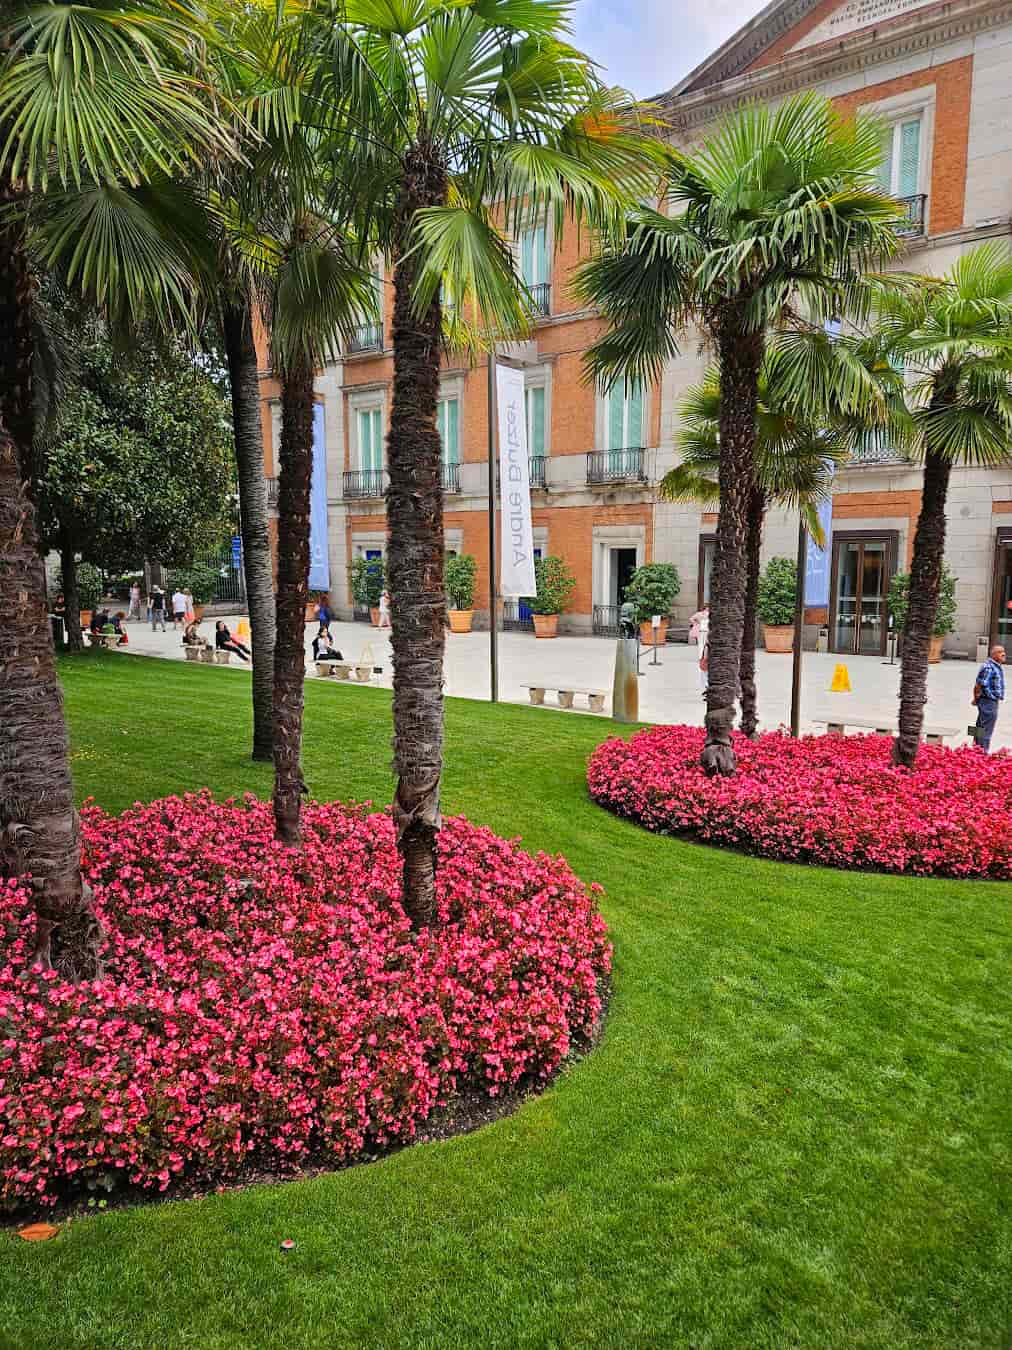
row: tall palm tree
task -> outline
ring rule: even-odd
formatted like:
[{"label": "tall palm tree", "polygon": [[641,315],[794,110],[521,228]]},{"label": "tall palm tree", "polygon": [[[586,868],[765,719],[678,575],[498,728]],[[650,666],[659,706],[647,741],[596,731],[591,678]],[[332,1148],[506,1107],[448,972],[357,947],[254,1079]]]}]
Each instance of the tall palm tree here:
[{"label": "tall palm tree", "polygon": [[656,380],[689,324],[697,324],[715,349],[720,381],[719,515],[711,600],[709,685],[703,767],[710,774],[732,774],[736,763],[730,739],[742,644],[749,509],[755,496],[755,448],[760,374],[769,332],[791,325],[797,312],[830,317],[842,307],[864,266],[895,251],[899,207],[875,187],[881,150],[879,128],[873,121],[843,118],[824,97],[812,93],[787,99],[776,108],[753,107],[737,112],[691,155],[671,151],[665,195],[674,215],[646,209],[631,214],[623,247],[605,249],[580,273],[579,294],[601,309],[613,327],[588,353],[588,370],[604,384],[620,379]]},{"label": "tall palm tree", "polygon": [[[864,369],[879,386],[884,410],[873,427],[924,462],[922,503],[914,535],[909,603],[902,647],[898,737],[894,745],[895,762],[912,768],[918,755],[926,698],[929,647],[937,610],[946,532],[946,501],[953,464],[1007,465],[1012,455],[1012,249],[997,240],[965,252],[942,278],[876,286],[867,328],[837,344],[847,363],[844,379],[855,369]],[[850,431],[855,440],[869,433],[859,417],[851,420]]]},{"label": "tall palm tree", "polygon": [[[760,558],[765,513],[772,504],[800,511],[809,534],[820,548],[826,546],[817,508],[830,494],[836,465],[844,460],[847,452],[825,418],[813,417],[811,409],[799,410],[777,383],[777,367],[773,352],[769,352],[759,375],[755,453],[755,477],[751,496],[747,504],[746,571],[740,663],[740,729],[752,738],[757,728],[757,695],[755,679],[755,639]],[[719,463],[720,385],[718,371],[710,370],[700,385],[688,388],[679,403],[680,427],[675,443],[683,458],[658,484],[658,497],[670,501],[719,502]]]},{"label": "tall palm tree", "polygon": [[[17,7],[0,32],[0,199],[0,423],[0,548],[2,552],[0,696],[4,747],[0,809],[0,874],[31,876],[38,909],[37,959],[78,978],[98,972],[98,927],[81,877],[77,820],[72,797],[66,733],[46,609],[44,570],[24,552],[34,541],[34,512],[26,486],[34,471],[32,277],[28,262],[27,213],[35,196],[142,182],[153,173],[182,172],[203,154],[232,153],[228,130],[202,99],[193,79],[182,74],[182,56],[191,32],[180,13],[144,4],[132,10],[105,4],[55,4],[30,8]],[[107,296],[122,297],[134,279],[107,275]]]},{"label": "tall palm tree", "polygon": [[441,356],[440,286],[444,283],[490,338],[525,333],[537,309],[518,275],[508,234],[550,212],[559,238],[566,218],[614,230],[619,210],[654,189],[657,158],[626,109],[626,100],[600,88],[589,61],[565,42],[572,6],[567,0],[458,4],[448,0],[414,0],[407,5],[361,0],[328,13],[319,33],[326,77],[322,100],[340,109],[347,133],[339,151],[340,172],[363,201],[362,227],[392,260],[394,291],[394,378],[388,441],[388,554],[394,669],[394,755],[397,778],[394,813],[403,865],[405,906],[417,926],[435,918],[435,849],[440,816],[443,728],[443,508],[436,410]]}]

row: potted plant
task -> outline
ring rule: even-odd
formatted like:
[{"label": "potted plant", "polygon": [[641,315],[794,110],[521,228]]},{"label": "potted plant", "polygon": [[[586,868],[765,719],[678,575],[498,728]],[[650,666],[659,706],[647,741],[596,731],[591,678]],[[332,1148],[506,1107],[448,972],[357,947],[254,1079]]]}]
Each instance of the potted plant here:
[{"label": "potted plant", "polygon": [[793,641],[797,578],[797,566],[794,559],[783,557],[772,557],[760,575],[757,594],[757,614],[763,626],[764,644],[767,651],[775,653],[790,653],[793,649]]},{"label": "potted plant", "polygon": [[[940,581],[937,610],[929,647],[928,663],[937,663],[941,660],[944,637],[954,632],[957,609],[955,595],[956,578],[950,571],[947,565],[943,563]],[[896,633],[902,634],[905,629],[909,604],[910,573],[896,573],[891,582],[888,597],[888,605]]]},{"label": "potted plant", "polygon": [[93,614],[100,604],[103,592],[103,579],[99,569],[90,564],[82,563],[76,567],[76,580],[80,614],[80,623],[83,630],[90,626]]},{"label": "potted plant", "polygon": [[576,584],[575,578],[562,558],[549,555],[535,561],[536,596],[525,601],[532,611],[536,638],[553,638],[557,636],[558,617],[566,608]]},{"label": "potted plant", "polygon": [[372,626],[379,627],[379,604],[386,585],[383,558],[355,558],[352,569],[352,591],[355,602],[369,609]]},{"label": "potted plant", "polygon": [[455,633],[471,632],[477,562],[471,554],[448,556],[445,566],[445,587],[449,602],[448,614],[451,631]]},{"label": "potted plant", "polygon": [[206,605],[214,599],[219,573],[215,567],[198,563],[186,568],[174,568],[171,574],[170,589],[189,591],[193,598],[194,616],[198,622],[202,619]]},{"label": "potted plant", "polygon": [[[640,627],[641,642],[645,645],[663,645],[666,641],[671,604],[680,591],[680,578],[676,567],[668,563],[648,563],[636,568],[625,590],[625,601],[634,604]],[[655,630],[652,625],[653,616],[660,616],[660,626]]]}]

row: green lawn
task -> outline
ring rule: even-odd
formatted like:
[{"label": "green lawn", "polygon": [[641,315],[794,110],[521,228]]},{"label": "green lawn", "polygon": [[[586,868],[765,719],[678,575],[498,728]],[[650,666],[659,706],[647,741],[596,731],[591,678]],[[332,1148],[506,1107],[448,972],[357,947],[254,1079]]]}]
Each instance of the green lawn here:
[{"label": "green lawn", "polygon": [[[1010,1345],[1009,1147],[1012,1118],[1009,975],[1012,938],[1007,885],[884,878],[758,862],[650,835],[593,807],[583,784],[586,756],[611,725],[593,718],[452,700],[448,705],[445,805],[538,848],[563,852],[582,876],[602,882],[616,950],[615,990],[603,1043],[541,1098],[481,1132],[310,1181],[114,1212],[75,1222],[52,1243],[29,1245],[0,1232],[0,1345],[15,1347],[327,1347],[350,1346],[996,1347]],[[245,673],[114,655],[64,666],[77,787],[110,808],[206,783],[218,794],[269,790],[269,772],[244,759],[250,731]],[[308,684],[305,769],[315,796],[390,800],[389,696],[380,690]],[[298,1248],[282,1257],[277,1243],[290,1235]]]}]

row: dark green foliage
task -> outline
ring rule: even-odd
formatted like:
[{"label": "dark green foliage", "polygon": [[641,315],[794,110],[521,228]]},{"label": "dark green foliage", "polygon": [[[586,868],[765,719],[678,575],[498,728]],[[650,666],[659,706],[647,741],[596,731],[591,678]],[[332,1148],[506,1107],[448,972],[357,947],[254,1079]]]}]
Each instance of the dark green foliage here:
[{"label": "dark green foliage", "polygon": [[73,374],[61,399],[55,427],[39,469],[38,494],[41,533],[46,546],[72,551],[105,569],[129,568],[145,558],[184,565],[212,550],[226,530],[233,511],[234,471],[228,408],[208,376],[197,369],[181,344],[138,340],[128,353],[113,347],[100,320],[76,314],[77,353]]},{"label": "dark green foliage", "polygon": [[477,562],[472,554],[448,556],[445,567],[445,587],[453,608],[465,611],[473,608]]},{"label": "dark green foliage", "polygon": [[384,563],[381,558],[366,559],[357,557],[352,564],[352,593],[356,603],[373,608],[378,607],[386,584]]},{"label": "dark green foliage", "polygon": [[680,579],[676,566],[668,563],[651,563],[642,565],[635,570],[626,590],[625,599],[635,605],[637,619],[641,622],[647,622],[655,615],[660,615],[662,619],[668,617],[672,602],[680,592]]},{"label": "dark green foliage", "polygon": [[207,605],[214,597],[219,575],[217,568],[206,564],[195,564],[189,567],[172,568],[169,583],[170,590],[180,589],[191,593],[196,605]]},{"label": "dark green foliage", "polygon": [[[932,631],[932,636],[946,636],[955,631],[957,608],[955,594],[956,579],[943,562],[936,615]],[[909,603],[910,573],[895,573],[889,588],[888,605],[897,632],[902,633],[906,626]]]},{"label": "dark green foliage", "polygon": [[576,583],[575,578],[564,560],[558,556],[548,555],[535,561],[536,596],[526,601],[533,613],[546,615],[561,614],[567,607]]},{"label": "dark green foliage", "polygon": [[773,557],[766,565],[759,580],[757,606],[758,617],[762,623],[772,626],[788,625],[794,623],[797,577],[797,568],[795,560],[783,557]]}]

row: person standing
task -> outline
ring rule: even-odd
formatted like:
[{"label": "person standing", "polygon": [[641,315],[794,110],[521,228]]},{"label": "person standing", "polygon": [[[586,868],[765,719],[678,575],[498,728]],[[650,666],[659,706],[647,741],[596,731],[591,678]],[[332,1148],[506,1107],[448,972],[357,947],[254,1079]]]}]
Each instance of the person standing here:
[{"label": "person standing", "polygon": [[379,610],[379,619],[378,628],[391,628],[390,606],[390,598],[388,590],[385,588],[380,597]]},{"label": "person standing", "polygon": [[165,594],[161,587],[155,586],[152,591],[151,598],[151,612],[152,632],[157,631],[160,625],[162,632],[166,631],[165,612]]},{"label": "person standing", "polygon": [[978,712],[975,732],[976,744],[984,753],[989,753],[1000,704],[1005,697],[1005,680],[1002,668],[1006,660],[1006,649],[1000,644],[991,648],[989,658],[979,669],[974,687],[972,701]]},{"label": "person standing", "polygon": [[179,626],[185,626],[186,621],[187,599],[185,593],[178,587],[172,596],[172,608],[174,623],[174,627]]},{"label": "person standing", "polygon": [[698,665],[700,686],[703,698],[706,699],[708,691],[708,674],[709,652],[708,645],[709,623],[709,607],[707,606],[694,617],[698,619],[697,640],[699,653],[698,660]]},{"label": "person standing", "polygon": [[130,587],[129,596],[129,602],[127,616],[128,620],[140,622],[141,616],[140,612],[141,596],[141,588],[139,583],[135,581]]},{"label": "person standing", "polygon": [[185,620],[188,625],[196,619],[194,601],[192,592],[188,586],[184,591],[185,605],[186,603],[185,616]]}]

